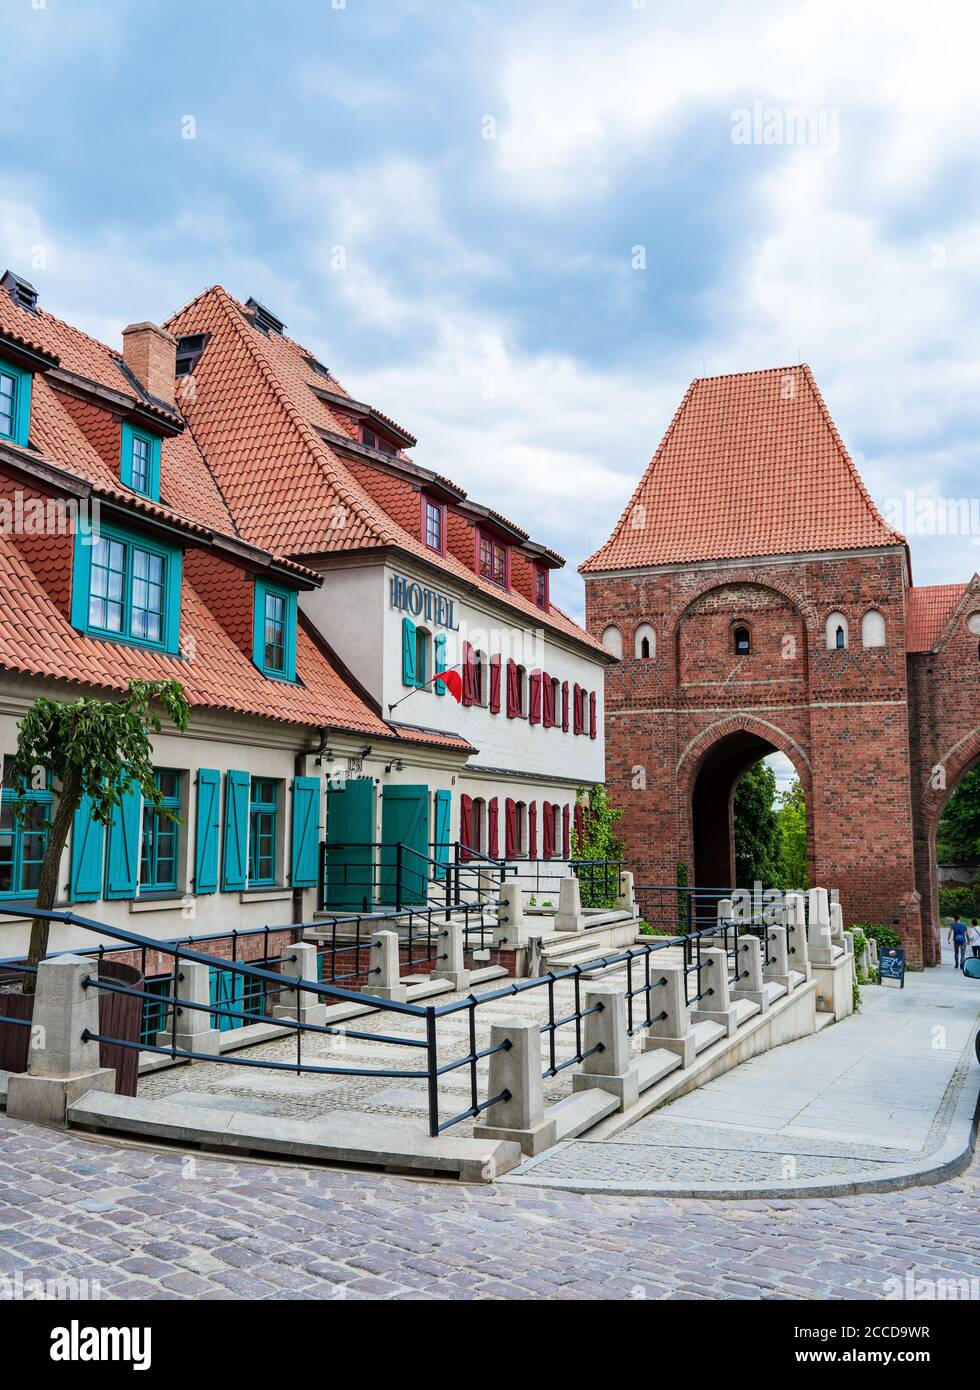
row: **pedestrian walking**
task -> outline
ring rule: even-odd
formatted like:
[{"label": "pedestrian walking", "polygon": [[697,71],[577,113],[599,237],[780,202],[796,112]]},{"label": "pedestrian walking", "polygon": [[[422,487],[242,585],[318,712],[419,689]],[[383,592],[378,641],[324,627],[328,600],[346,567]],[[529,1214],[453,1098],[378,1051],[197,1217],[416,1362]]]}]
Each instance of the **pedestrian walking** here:
[{"label": "pedestrian walking", "polygon": [[968,928],[957,913],[953,918],[948,934],[948,942],[952,942],[954,949],[954,968],[961,969],[964,963],[968,934]]}]

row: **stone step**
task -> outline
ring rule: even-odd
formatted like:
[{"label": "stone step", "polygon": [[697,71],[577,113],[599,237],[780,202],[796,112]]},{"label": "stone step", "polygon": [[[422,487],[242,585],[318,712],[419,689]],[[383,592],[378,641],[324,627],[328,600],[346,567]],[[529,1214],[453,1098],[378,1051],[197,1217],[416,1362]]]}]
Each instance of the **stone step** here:
[{"label": "stone step", "polygon": [[691,1031],[695,1039],[695,1053],[698,1054],[726,1035],[726,1030],[722,1025],[709,1021],[705,1021],[694,1025]]},{"label": "stone step", "polygon": [[641,1093],[670,1073],[681,1065],[681,1057],[663,1048],[659,1048],[640,1054],[631,1064],[631,1069],[636,1071],[639,1081],[639,1089]]},{"label": "stone step", "polygon": [[737,1026],[741,1026],[745,1022],[757,1014],[761,1011],[761,1006],[756,1001],[747,999],[740,999],[733,1002],[733,1006],[736,1014]]},{"label": "stone step", "polygon": [[576,1092],[545,1109],[545,1119],[555,1121],[555,1143],[578,1136],[618,1109],[618,1098],[609,1092],[596,1087]]},{"label": "stone step", "polygon": [[788,972],[794,990],[804,983],[806,978],[804,972],[792,969]]},{"label": "stone step", "polygon": [[776,981],[769,980],[764,982],[762,991],[767,997],[770,1006],[787,993],[786,986]]},{"label": "stone step", "polygon": [[518,1164],[522,1155],[517,1145],[509,1141],[468,1139],[448,1136],[430,1137],[418,1121],[350,1111],[334,1111],[316,1120],[301,1120],[215,1106],[186,1106],[90,1091],[68,1108],[68,1125],[90,1130],[131,1133],[165,1139],[184,1145],[203,1145],[209,1150],[225,1148],[233,1152],[273,1154],[322,1162],[454,1175],[464,1181],[489,1182]]}]

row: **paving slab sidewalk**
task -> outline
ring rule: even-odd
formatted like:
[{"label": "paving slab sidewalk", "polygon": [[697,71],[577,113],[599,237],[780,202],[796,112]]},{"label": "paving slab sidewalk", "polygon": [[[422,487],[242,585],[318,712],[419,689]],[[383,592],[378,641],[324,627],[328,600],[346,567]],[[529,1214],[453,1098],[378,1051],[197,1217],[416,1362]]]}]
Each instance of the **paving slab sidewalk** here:
[{"label": "paving slab sidewalk", "polygon": [[753,1059],[607,1139],[569,1141],[516,1168],[503,1183],[633,1195],[683,1195],[707,1197],[830,1196],[903,1187],[942,1180],[968,1165],[975,1136],[980,1073],[973,1046],[980,1008],[980,981],[964,978],[945,954],[943,966],[907,977],[904,991],[891,984],[863,987],[861,1011],[848,1020]]}]

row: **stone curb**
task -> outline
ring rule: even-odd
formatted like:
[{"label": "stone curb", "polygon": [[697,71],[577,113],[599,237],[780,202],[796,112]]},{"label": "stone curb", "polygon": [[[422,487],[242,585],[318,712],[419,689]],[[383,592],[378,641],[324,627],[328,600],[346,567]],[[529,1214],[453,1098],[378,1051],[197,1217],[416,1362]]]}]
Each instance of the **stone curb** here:
[{"label": "stone curb", "polygon": [[[980,1090],[974,1093],[978,1071],[974,1065],[966,1074],[945,1141],[934,1153],[901,1171],[878,1177],[869,1176],[851,1181],[829,1181],[732,1186],[722,1183],[708,1183],[695,1186],[665,1183],[635,1184],[595,1180],[535,1178],[531,1170],[569,1146],[568,1141],[521,1165],[522,1172],[508,1175],[500,1180],[502,1186],[517,1185],[596,1195],[668,1197],[727,1200],[796,1199],[842,1197],[896,1191],[911,1187],[932,1185],[953,1178],[968,1168],[972,1160],[980,1121]],[[972,1037],[968,1046],[972,1054],[974,1044]],[[657,1146],[650,1146],[652,1160]]]}]

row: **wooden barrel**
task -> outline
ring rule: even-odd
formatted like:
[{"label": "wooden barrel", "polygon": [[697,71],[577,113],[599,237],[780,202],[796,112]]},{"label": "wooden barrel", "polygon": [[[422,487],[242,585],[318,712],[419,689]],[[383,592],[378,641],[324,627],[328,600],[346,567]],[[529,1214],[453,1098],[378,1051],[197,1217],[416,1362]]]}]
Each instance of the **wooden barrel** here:
[{"label": "wooden barrel", "polygon": [[[104,989],[99,996],[99,1031],[102,1035],[119,1039],[124,1042],[138,1043],[140,1037],[143,1000]],[[103,1042],[100,1045],[100,1066],[116,1068],[115,1093],[122,1095],[135,1096],[137,1092],[139,1059],[139,1050]],[[99,962],[99,977],[135,989],[142,989],[143,976],[136,967],[105,958]]]},{"label": "wooden barrel", "polygon": [[[27,1070],[31,1033],[31,1028],[22,1026],[16,1023],[0,1021],[0,1069],[12,1073],[21,1073]],[[24,995],[16,991],[0,992],[0,1019],[21,1019],[30,1021],[33,1011],[34,995]]]}]

